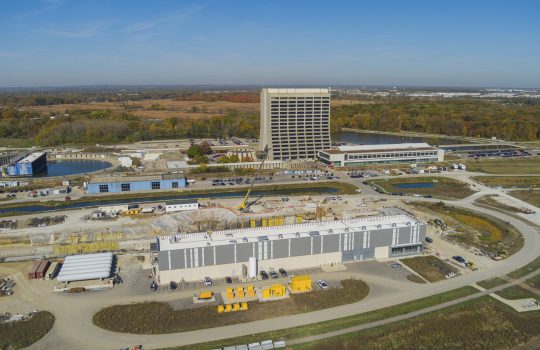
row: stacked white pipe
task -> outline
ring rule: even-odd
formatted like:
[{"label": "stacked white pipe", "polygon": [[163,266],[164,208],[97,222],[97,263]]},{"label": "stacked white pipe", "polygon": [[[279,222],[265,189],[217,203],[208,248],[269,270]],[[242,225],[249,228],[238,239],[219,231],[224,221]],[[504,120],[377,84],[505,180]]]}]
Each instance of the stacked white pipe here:
[{"label": "stacked white pipe", "polygon": [[64,282],[68,282],[86,280],[107,278],[111,276],[113,260],[114,258],[113,253],[107,253],[84,254],[80,255],[72,255],[65,258],[64,263],[57,278],[58,281]]}]

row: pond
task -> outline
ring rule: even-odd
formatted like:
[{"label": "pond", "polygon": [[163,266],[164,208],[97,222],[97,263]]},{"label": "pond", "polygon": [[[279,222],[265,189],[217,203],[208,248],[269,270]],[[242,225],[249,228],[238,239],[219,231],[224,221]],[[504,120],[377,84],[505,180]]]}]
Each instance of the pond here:
[{"label": "pond", "polygon": [[105,169],[110,167],[113,165],[110,163],[105,161],[95,160],[88,160],[68,160],[52,161],[48,161],[47,166],[47,171],[37,176],[44,177],[63,176],[81,174],[93,172]]},{"label": "pond", "polygon": [[393,184],[392,186],[396,188],[405,189],[413,189],[428,188],[432,188],[434,187],[434,183],[430,182],[416,182],[412,183],[401,183]]}]

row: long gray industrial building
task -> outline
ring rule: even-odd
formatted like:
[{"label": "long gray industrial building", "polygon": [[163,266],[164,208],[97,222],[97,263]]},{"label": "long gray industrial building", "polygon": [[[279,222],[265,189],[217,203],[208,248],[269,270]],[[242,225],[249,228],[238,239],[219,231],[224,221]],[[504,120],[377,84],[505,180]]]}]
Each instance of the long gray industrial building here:
[{"label": "long gray industrial building", "polygon": [[228,276],[242,276],[248,268],[253,273],[253,262],[256,258],[256,270],[267,270],[271,267],[290,269],[313,267],[329,264],[418,254],[422,253],[426,229],[424,224],[406,215],[390,215],[338,221],[332,221],[270,227],[263,227],[188,234],[158,237],[157,241],[158,263],[156,267],[159,283],[168,283],[172,281],[187,281],[200,280],[206,276],[214,278]]}]

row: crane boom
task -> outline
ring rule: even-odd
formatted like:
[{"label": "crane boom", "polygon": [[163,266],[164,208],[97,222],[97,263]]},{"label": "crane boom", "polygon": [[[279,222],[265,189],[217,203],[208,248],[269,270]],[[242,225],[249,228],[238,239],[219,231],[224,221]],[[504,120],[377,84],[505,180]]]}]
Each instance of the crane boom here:
[{"label": "crane boom", "polygon": [[258,178],[260,174],[268,155],[268,146],[266,146],[264,150],[264,155],[261,163],[259,166],[255,176],[241,204],[238,208],[238,209],[242,211],[248,209],[250,205],[248,202],[250,193],[252,190],[257,178]]}]

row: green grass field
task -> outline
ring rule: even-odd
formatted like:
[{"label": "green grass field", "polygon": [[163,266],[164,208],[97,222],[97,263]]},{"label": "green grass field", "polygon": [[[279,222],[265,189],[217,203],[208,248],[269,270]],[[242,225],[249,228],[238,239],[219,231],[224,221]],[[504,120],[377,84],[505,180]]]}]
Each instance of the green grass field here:
[{"label": "green grass field", "polygon": [[445,273],[441,272],[439,267],[444,268],[457,274],[457,270],[456,268],[437,258],[438,257],[427,255],[429,256],[422,256],[404,259],[400,259],[400,263],[401,262],[416,272],[430,282],[436,282],[445,279]]},{"label": "green grass field", "polygon": [[540,256],[528,264],[518,269],[507,274],[508,277],[515,279],[523,277],[539,269],[540,269]]},{"label": "green grass field", "polygon": [[527,191],[516,190],[518,191],[511,191],[510,194],[515,197],[524,201],[537,207],[540,207],[540,190]]},{"label": "green grass field", "polygon": [[[540,186],[540,176],[536,177],[530,176],[478,176],[473,178],[487,186],[495,187],[500,186],[504,188],[528,188],[532,186]],[[538,161],[540,162],[540,158]]]},{"label": "green grass field", "polygon": [[487,159],[471,160],[466,162],[467,170],[473,172],[480,172],[490,174],[540,174],[540,158],[536,157],[528,157],[524,158],[503,158]]},{"label": "green grass field", "polygon": [[378,327],[321,341],[291,346],[296,350],[321,350],[325,349],[346,350],[374,349],[378,350],[405,349],[431,349],[460,350],[467,349],[476,350],[493,349],[508,350],[527,342],[540,334],[540,312],[518,313],[506,306],[488,297],[478,299],[408,320]]},{"label": "green grass field", "polygon": [[[426,195],[430,195],[435,198],[450,199],[462,199],[474,193],[465,183],[453,179],[442,177],[410,177],[406,178],[398,177],[390,179],[368,181],[369,184],[377,186],[387,193],[398,193]],[[403,184],[409,184],[411,183],[424,183],[433,184],[433,187],[415,188],[404,188],[396,187],[396,185]]]},{"label": "green grass field", "polygon": [[325,291],[317,290],[304,294],[292,295],[288,298],[283,300],[267,302],[249,302],[249,307],[247,311],[218,314],[215,306],[207,306],[198,308],[175,310],[167,303],[157,302],[152,302],[113,306],[103,309],[94,315],[94,323],[99,327],[113,331],[125,333],[146,334],[153,334],[172,333],[249,322],[264,319],[318,310],[356,302],[365,298],[369,292],[369,288],[363,281],[349,279],[341,282],[343,288],[330,289]]},{"label": "green grass field", "polygon": [[[513,300],[519,299],[532,298],[536,297],[535,294],[517,285],[515,285],[504,289],[495,293],[496,294],[506,299]],[[508,282],[501,278],[496,277],[498,278],[494,278],[478,282],[477,284],[482,287],[488,289],[508,283]]]},{"label": "green grass field", "polygon": [[48,333],[53,326],[55,321],[55,317],[52,313],[45,311],[39,311],[31,318],[27,320],[0,324],[0,349],[5,350],[10,350],[26,348],[35,343]]},{"label": "green grass field", "polygon": [[233,338],[209,342],[164,349],[161,350],[205,350],[238,344],[245,344],[266,339],[293,339],[337,330],[388,318],[404,314],[473,294],[478,293],[478,289],[469,286],[438,294],[425,298],[370,312],[355,315],[343,318],[296,327]]}]

